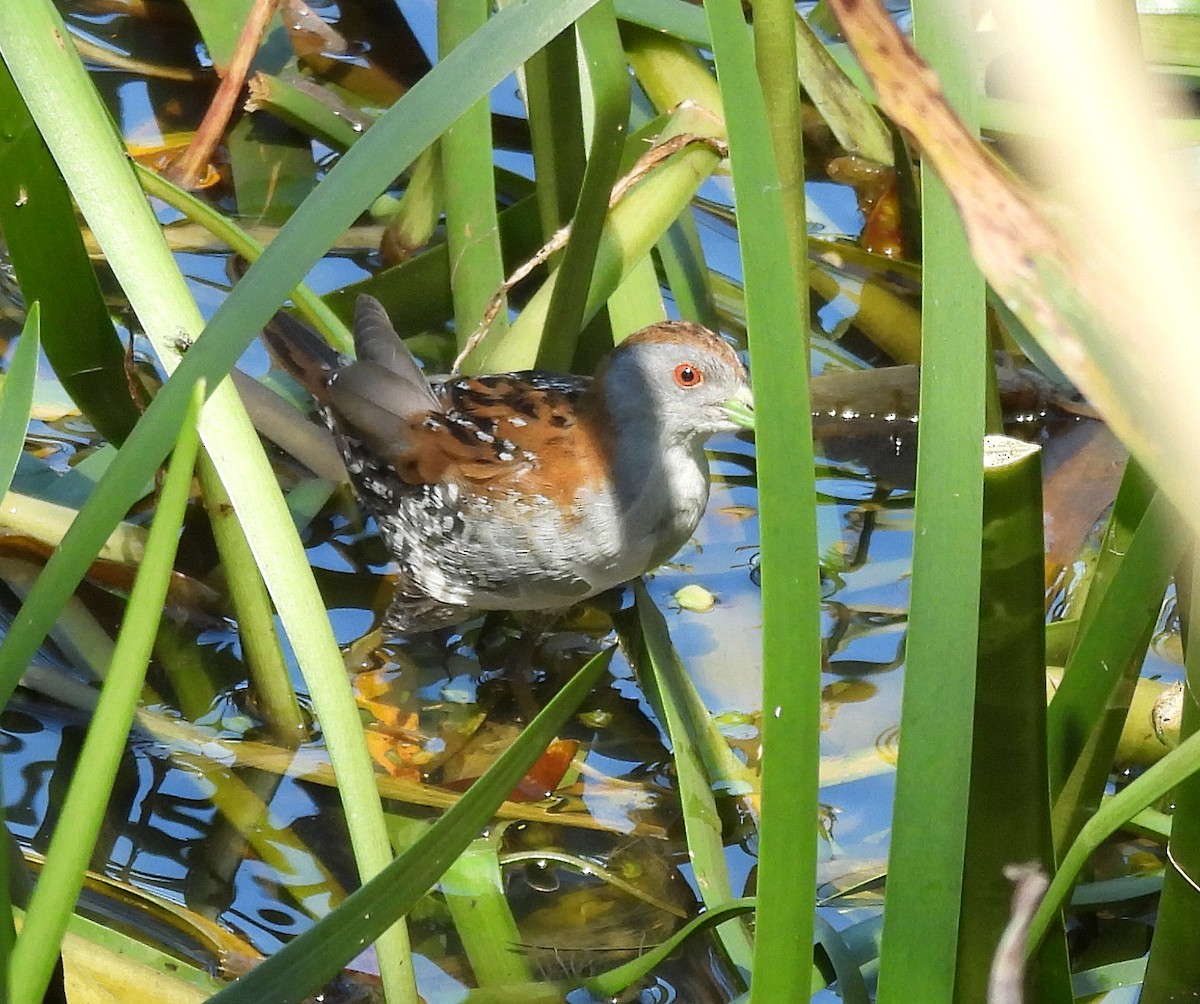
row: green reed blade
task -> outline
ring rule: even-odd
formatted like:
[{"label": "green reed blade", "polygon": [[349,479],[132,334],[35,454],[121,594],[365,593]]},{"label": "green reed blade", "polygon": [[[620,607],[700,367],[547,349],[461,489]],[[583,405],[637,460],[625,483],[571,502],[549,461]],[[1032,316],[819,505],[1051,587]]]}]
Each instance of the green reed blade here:
[{"label": "green reed blade", "polygon": [[[1195,936],[1200,927],[1200,892],[1192,878],[1200,872],[1200,775],[1200,771],[1185,779],[1175,790],[1165,883],[1158,907],[1140,1004],[1164,1004],[1186,998],[1200,983],[1200,953],[1195,952]],[[1185,739],[1200,731],[1200,707],[1195,699],[1200,687],[1200,637],[1195,633],[1200,625],[1200,592],[1195,588],[1200,581],[1200,560],[1193,556],[1188,588],[1180,590],[1181,601],[1188,602],[1187,624],[1186,671],[1181,737]]]},{"label": "green reed blade", "polygon": [[694,214],[688,213],[680,216],[656,246],[666,282],[681,316],[698,322],[715,331],[719,326],[707,263],[704,258]]},{"label": "green reed blade", "polygon": [[[577,24],[578,41],[591,101],[581,126],[590,125],[591,135],[586,165],[571,218],[571,236],[556,271],[556,280],[546,317],[547,338],[542,341],[537,360],[538,367],[561,371],[572,368],[583,323],[596,255],[608,210],[608,202],[623,155],[630,108],[630,80],[610,0],[604,0],[582,17]],[[607,349],[602,345],[591,347],[592,361]]]},{"label": "green reed blade", "polygon": [[84,414],[107,439],[120,444],[137,420],[138,412],[131,399],[124,369],[124,350],[115,332],[95,272],[79,232],[71,195],[7,68],[0,62],[0,230],[4,235],[5,247],[26,301],[42,303],[44,349],[59,381]]},{"label": "green reed blade", "polygon": [[756,900],[752,898],[742,898],[714,907],[688,923],[664,942],[630,962],[583,982],[589,992],[602,999],[614,998],[624,989],[653,970],[657,966],[669,958],[690,938],[708,928],[749,913],[755,909]]},{"label": "green reed blade", "polygon": [[1136,532],[1143,520],[1155,494],[1155,485],[1140,464],[1131,458],[1126,465],[1112,510],[1106,525],[1095,564],[1078,618],[1072,652],[1081,642],[1100,609],[1113,578],[1118,574]]},{"label": "green reed blade", "polygon": [[440,889],[479,988],[513,988],[533,981],[533,973],[505,889],[505,883],[498,855],[500,833],[494,833],[473,841],[451,865],[441,878]]},{"label": "green reed blade", "polygon": [[[578,42],[575,30],[569,30],[555,38],[529,60],[525,67],[525,86],[531,145],[536,177],[536,195],[543,243],[569,222],[577,204],[586,164],[579,70]],[[550,261],[555,262],[563,257],[560,251]]]},{"label": "green reed blade", "polygon": [[40,1000],[57,962],[62,937],[78,896],[99,833],[141,691],[174,562],[179,533],[189,495],[198,445],[198,420],[204,397],[204,383],[198,383],[178,435],[146,546],[109,667],[78,761],[11,959],[9,988],[15,1001]]},{"label": "green reed blade", "polygon": [[[970,787],[954,999],[966,1003],[985,999],[993,956],[1010,914],[1012,887],[1002,871],[1007,864],[1037,860],[1048,874],[1054,865],[1047,782],[1043,532],[1040,448],[1003,436],[987,436],[984,457],[983,541],[979,611],[979,630]],[[1038,958],[1040,1000],[1053,1000],[1070,989],[1064,938],[1058,936]]]},{"label": "green reed blade", "polygon": [[1167,583],[1184,545],[1173,510],[1162,496],[1156,496],[1138,525],[1086,628],[1082,628],[1049,708],[1047,720],[1051,793],[1054,798],[1055,842],[1060,851],[1073,840],[1083,822],[1099,804],[1136,678],[1158,616]]},{"label": "green reed blade", "polygon": [[[777,91],[780,84],[794,90],[794,76],[757,62],[740,3],[735,0],[710,0],[705,4],[726,120],[735,193],[755,394],[763,595],[763,765],[758,882],[759,897],[751,994],[753,1001],[787,1001],[810,986],[816,851],[819,706],[821,655],[813,451],[808,396],[808,322],[802,209],[796,199],[784,197],[773,135],[789,147],[800,148],[801,136],[795,116],[771,120],[789,105]],[[794,54],[783,62],[794,67]]]},{"label": "green reed blade", "polygon": [[[174,208],[224,242],[234,252],[248,262],[257,261],[264,249],[249,234],[230,219],[217,211],[210,205],[175,185],[158,174],[135,163],[133,167],[139,183],[144,190]],[[353,341],[349,330],[339,318],[307,284],[301,283],[292,290],[289,295],[301,315],[327,338],[339,351],[350,353],[353,349]]]},{"label": "green reed blade", "polygon": [[[488,97],[483,97],[463,113],[442,135],[438,142],[442,190],[446,211],[446,240],[451,260],[451,287],[455,309],[456,338],[460,350],[476,329],[492,297],[505,279],[498,229],[491,114]],[[443,59],[487,22],[491,4],[486,0],[445,0],[437,5],[439,50]],[[502,307],[493,324],[499,337],[507,330],[507,311]]]},{"label": "green reed blade", "polygon": [[266,73],[258,73],[251,80],[251,99],[256,112],[267,112],[303,134],[317,139],[334,149],[345,151],[362,135],[364,124],[370,124],[370,118],[363,113],[352,119],[330,100],[327,91],[310,85],[300,87],[296,80]]},{"label": "green reed blade", "polygon": [[287,663],[274,627],[274,610],[238,513],[209,457],[203,453],[197,465],[205,507],[235,615],[244,658],[254,690],[258,711],[276,743],[285,748],[297,748],[307,736],[308,725],[292,685]]},{"label": "green reed blade", "polygon": [[[879,980],[878,1002],[945,1001],[952,999],[957,948],[968,795],[979,610],[984,409],[988,355],[985,334],[983,281],[972,261],[951,197],[933,173],[927,171],[922,176],[923,303],[919,449],[910,616],[901,722],[903,749],[897,773]],[[914,20],[918,45],[936,68],[952,100],[970,123],[974,98],[967,12],[930,3],[915,3]]]},{"label": "green reed blade", "polygon": [[1027,954],[1037,949],[1040,942],[1068,902],[1072,888],[1094,853],[1106,840],[1129,820],[1200,771],[1200,734],[1193,734],[1178,747],[1119,792],[1103,802],[1099,810],[1083,825],[1078,836],[1063,856],[1059,868],[1034,916],[1030,927]]},{"label": "green reed blade", "polygon": [[184,5],[196,22],[212,59],[218,68],[224,69],[231,60],[242,29],[254,4],[254,0],[184,0]]},{"label": "green reed blade", "polygon": [[708,48],[710,44],[709,24],[702,11],[692,4],[679,0],[616,0],[617,15],[623,22],[644,27],[656,34],[672,37],[680,41]]},{"label": "green reed blade", "polygon": [[[794,267],[807,260],[807,236],[800,92],[796,84],[798,69],[797,38],[793,27],[798,17],[793,4],[764,0],[755,0],[752,4],[753,16],[753,50],[759,82],[767,103],[767,122],[782,199],[783,223]],[[743,239],[754,239],[752,233]]]},{"label": "green reed blade", "polygon": [[[742,793],[747,787],[744,771],[716,729],[693,688],[669,636],[663,616],[650,599],[640,579],[634,582],[636,615],[618,624],[642,688],[669,736],[683,811],[689,857],[705,907],[710,908],[733,899],[722,836],[722,827],[713,792],[716,786]],[[740,923],[720,928],[718,934],[732,962],[744,971],[750,971],[754,944],[745,925]]]},{"label": "green reed blade", "polygon": [[891,164],[893,160],[892,137],[886,125],[871,103],[858,89],[837,63],[803,18],[796,12],[794,19],[797,49],[800,55],[799,75],[800,83],[842,146],[849,152],[883,164]]},{"label": "green reed blade", "polygon": [[[36,381],[39,352],[40,308],[36,301],[30,305],[21,336],[0,390],[0,499],[7,492],[24,445]],[[0,849],[0,1004],[7,1002],[10,973],[9,962],[15,942],[10,893],[10,856],[7,846]],[[4,827],[3,800],[0,796],[0,827]],[[2,834],[7,845],[12,840],[5,827]]]},{"label": "green reed blade", "polygon": [[41,316],[40,304],[35,301],[30,305],[18,344],[0,389],[0,499],[7,493],[23,449],[36,385],[40,344]]}]

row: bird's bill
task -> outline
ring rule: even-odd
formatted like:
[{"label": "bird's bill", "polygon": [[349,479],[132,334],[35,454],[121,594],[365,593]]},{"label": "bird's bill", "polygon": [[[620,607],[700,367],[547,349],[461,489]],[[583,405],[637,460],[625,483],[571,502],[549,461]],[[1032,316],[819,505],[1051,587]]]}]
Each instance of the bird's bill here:
[{"label": "bird's bill", "polygon": [[731,422],[741,428],[754,430],[754,406],[753,397],[748,388],[722,403],[722,409]]}]

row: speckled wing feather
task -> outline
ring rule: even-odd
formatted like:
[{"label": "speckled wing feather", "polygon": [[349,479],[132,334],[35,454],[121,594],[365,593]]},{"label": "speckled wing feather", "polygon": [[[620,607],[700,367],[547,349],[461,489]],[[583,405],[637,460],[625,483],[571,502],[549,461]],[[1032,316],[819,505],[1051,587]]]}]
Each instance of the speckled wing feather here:
[{"label": "speckled wing feather", "polygon": [[[463,440],[463,454],[455,473],[463,479],[489,481],[499,489],[513,490],[524,496],[543,499],[568,510],[578,503],[579,492],[604,489],[611,463],[611,440],[603,433],[607,419],[601,404],[586,393],[593,382],[587,377],[530,371],[436,382],[434,387],[453,426],[450,437]],[[442,451],[451,458],[458,452],[452,448]]]}]

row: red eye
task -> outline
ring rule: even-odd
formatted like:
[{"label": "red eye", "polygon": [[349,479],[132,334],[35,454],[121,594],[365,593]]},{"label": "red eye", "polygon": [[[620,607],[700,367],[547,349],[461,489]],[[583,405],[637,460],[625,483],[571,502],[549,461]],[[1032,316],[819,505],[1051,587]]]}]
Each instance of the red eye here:
[{"label": "red eye", "polygon": [[690,363],[681,363],[674,369],[674,379],[679,386],[686,389],[695,387],[699,385],[703,382],[703,376],[698,367]]}]

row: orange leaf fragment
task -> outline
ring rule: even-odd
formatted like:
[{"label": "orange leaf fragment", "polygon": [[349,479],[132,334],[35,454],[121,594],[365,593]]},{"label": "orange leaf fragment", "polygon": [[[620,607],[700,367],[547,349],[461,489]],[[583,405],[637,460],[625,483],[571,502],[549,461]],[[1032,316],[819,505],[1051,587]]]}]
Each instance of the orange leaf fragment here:
[{"label": "orange leaf fragment", "polygon": [[834,181],[851,186],[855,192],[860,210],[867,220],[858,242],[865,250],[890,257],[904,257],[900,224],[900,212],[895,170],[891,166],[879,164],[858,156],[842,156],[830,160],[826,167],[827,175]]},{"label": "orange leaf fragment", "polygon": [[[508,801],[519,802],[541,801],[552,796],[561,783],[572,763],[579,747],[578,741],[558,739],[552,742],[508,796]],[[456,780],[443,783],[443,787],[456,791],[466,791],[477,779],[476,777],[461,777]]]},{"label": "orange leaf fragment", "polygon": [[396,735],[374,729],[369,729],[364,733],[370,757],[391,777],[418,782],[422,779],[422,770],[415,764],[427,756],[421,745],[404,739]]}]

